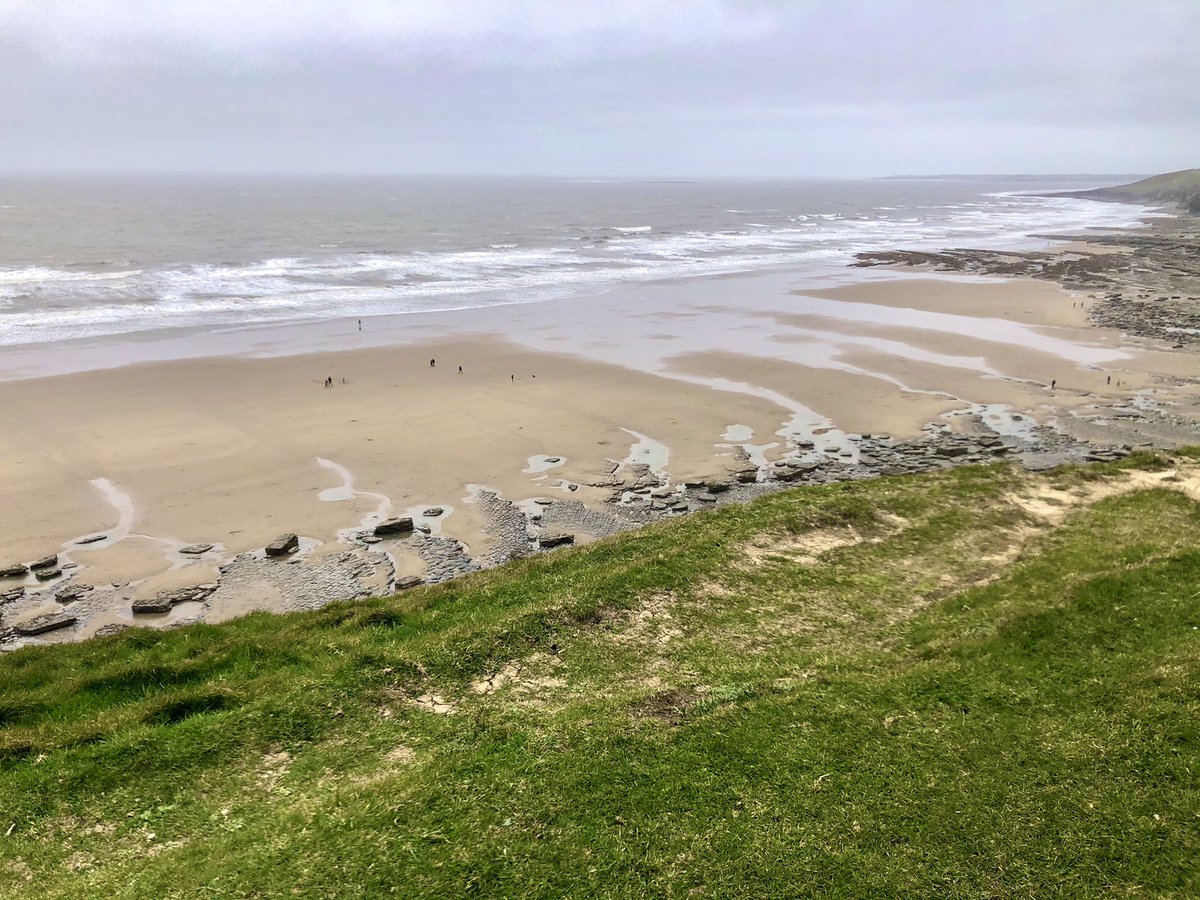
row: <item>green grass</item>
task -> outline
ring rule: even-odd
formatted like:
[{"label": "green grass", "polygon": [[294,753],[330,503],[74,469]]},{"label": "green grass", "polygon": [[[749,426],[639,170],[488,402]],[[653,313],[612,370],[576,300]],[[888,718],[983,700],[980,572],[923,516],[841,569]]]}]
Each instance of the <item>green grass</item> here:
[{"label": "green grass", "polygon": [[403,595],[163,633],[139,630],[83,644],[21,650],[0,658],[0,896],[17,897],[405,896],[689,897],[900,896],[1196,896],[1200,886],[1200,505],[1168,489],[1132,491],[1081,507],[1052,529],[1010,499],[1050,489],[1084,492],[1167,463],[1145,457],[1035,476],[1001,466],[790,491]]},{"label": "green grass", "polygon": [[1130,200],[1186,202],[1200,195],[1200,169],[1193,168],[1169,173],[1160,174],[1128,184],[1099,189],[1096,193],[1115,197],[1124,197]]}]

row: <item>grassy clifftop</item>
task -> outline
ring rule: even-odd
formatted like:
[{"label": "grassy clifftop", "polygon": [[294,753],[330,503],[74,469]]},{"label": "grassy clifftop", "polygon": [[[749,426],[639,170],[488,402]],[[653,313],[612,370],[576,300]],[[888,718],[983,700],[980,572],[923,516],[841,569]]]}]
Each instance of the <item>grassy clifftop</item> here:
[{"label": "grassy clifftop", "polygon": [[264,616],[164,633],[137,630],[87,644],[22,650],[0,659],[0,893],[7,897],[442,896],[1087,896],[1122,893],[1193,896],[1200,890],[1200,691],[1200,508],[1195,460],[1135,456],[1121,463],[1033,475],[1003,466],[791,491],[414,592],[285,617]]},{"label": "grassy clifftop", "polygon": [[1157,175],[1129,184],[1081,192],[1076,196],[1147,203],[1175,203],[1185,206],[1195,212],[1200,212],[1200,169],[1188,169],[1180,171]]}]

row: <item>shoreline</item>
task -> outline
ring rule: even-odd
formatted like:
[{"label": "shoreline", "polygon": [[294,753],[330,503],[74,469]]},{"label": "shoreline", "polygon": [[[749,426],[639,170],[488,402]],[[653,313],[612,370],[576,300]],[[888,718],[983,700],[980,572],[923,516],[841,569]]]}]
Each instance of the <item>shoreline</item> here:
[{"label": "shoreline", "polygon": [[[440,580],[511,558],[800,483],[820,483],[1012,457],[1037,468],[1072,459],[1113,458],[1136,445],[1171,445],[1194,437],[1200,398],[1195,352],[1130,341],[1094,322],[1105,301],[1043,278],[1000,278],[981,265],[949,275],[888,269],[722,276],[609,291],[578,304],[558,300],[469,311],[473,314],[378,317],[358,339],[354,319],[238,330],[239,356],[193,356],[231,333],[141,341],[180,358],[4,381],[0,410],[7,427],[0,483],[10,501],[10,523],[0,530],[1,567],[58,553],[59,577],[0,577],[0,647],[84,637],[122,627],[216,621],[257,609],[283,611]],[[261,548],[285,531],[300,535],[300,549],[281,560],[264,558]],[[374,539],[374,524],[393,516],[414,518],[412,535]],[[0,351],[0,372],[10,377],[39,354]],[[366,346],[287,353],[325,337]],[[46,370],[81,347],[42,348]],[[96,359],[139,342],[91,342]],[[1065,242],[1058,256],[1073,262],[1088,246]],[[15,633],[31,624],[54,626],[40,636]]]}]

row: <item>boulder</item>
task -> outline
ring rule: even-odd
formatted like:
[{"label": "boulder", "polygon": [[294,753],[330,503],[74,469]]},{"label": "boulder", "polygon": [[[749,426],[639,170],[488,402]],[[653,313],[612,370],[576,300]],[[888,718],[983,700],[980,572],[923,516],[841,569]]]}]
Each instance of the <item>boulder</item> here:
[{"label": "boulder", "polygon": [[444,512],[444,508],[435,506],[428,508],[423,511],[422,515],[426,517],[436,517],[441,516]]},{"label": "boulder", "polygon": [[102,533],[100,534],[94,534],[79,538],[74,543],[78,545],[85,545],[99,542],[106,539],[107,535]]},{"label": "boulder", "polygon": [[7,577],[14,577],[23,576],[28,570],[24,564],[18,563],[0,566],[0,578]]},{"label": "boulder", "polygon": [[134,614],[140,614],[163,613],[169,612],[173,604],[170,598],[167,594],[161,594],[153,597],[139,598],[132,601],[131,610]]},{"label": "boulder", "polygon": [[411,517],[393,517],[385,520],[379,523],[374,527],[373,532],[375,536],[382,536],[411,533],[414,529],[413,521]]},{"label": "boulder", "polygon": [[22,586],[17,586],[0,590],[0,605],[15,601],[23,597],[26,589]]},{"label": "boulder", "polygon": [[791,481],[799,479],[814,472],[821,467],[817,462],[807,462],[796,460],[789,460],[785,466],[777,468],[773,471],[774,476],[779,480],[784,481]]},{"label": "boulder", "polygon": [[207,543],[196,543],[180,548],[179,553],[187,555],[200,555],[212,550],[214,545]]},{"label": "boulder", "polygon": [[48,581],[53,580],[61,576],[62,572],[61,568],[56,566],[49,568],[42,568],[35,570],[34,574],[38,581]]},{"label": "boulder", "polygon": [[299,547],[299,539],[297,535],[293,533],[286,533],[281,535],[274,541],[268,545],[265,549],[266,554],[273,557],[286,555],[296,551]]},{"label": "boulder", "polygon": [[217,589],[217,583],[206,583],[202,584],[178,588],[162,592],[152,597],[140,598],[134,600],[131,605],[132,612],[136,614],[157,613],[166,613],[176,604],[191,601],[201,601]]},{"label": "boulder", "polygon": [[13,623],[13,629],[18,635],[32,636],[71,626],[77,621],[76,617],[63,611],[55,610],[19,622]]},{"label": "boulder", "polygon": [[56,567],[58,563],[58,558],[57,554],[53,554],[34,561],[29,564],[28,568],[35,571],[41,569],[46,569]]},{"label": "boulder", "polygon": [[544,549],[573,544],[575,539],[573,534],[565,532],[548,532],[538,536],[538,543],[540,547]]},{"label": "boulder", "polygon": [[758,477],[758,469],[745,469],[734,473],[734,478],[740,483],[744,484],[756,482]]},{"label": "boulder", "polygon": [[412,575],[399,578],[395,581],[394,590],[401,591],[411,589],[424,584],[424,579],[418,576]]},{"label": "boulder", "polygon": [[66,604],[74,602],[82,598],[84,595],[93,590],[93,586],[87,584],[77,583],[73,583],[66,586],[59,591],[55,598],[60,604]]}]

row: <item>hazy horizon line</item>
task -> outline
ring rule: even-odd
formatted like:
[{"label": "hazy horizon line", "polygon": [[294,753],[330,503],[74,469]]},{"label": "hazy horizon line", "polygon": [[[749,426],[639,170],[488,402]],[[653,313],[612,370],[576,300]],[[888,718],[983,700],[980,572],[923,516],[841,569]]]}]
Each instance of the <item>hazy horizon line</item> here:
[{"label": "hazy horizon line", "polygon": [[699,174],[657,173],[629,174],[594,173],[538,173],[374,170],[370,171],[326,170],[319,169],[278,171],[247,169],[212,170],[190,169],[142,169],[0,168],[0,177],[189,177],[274,178],[282,180],[293,178],[373,178],[535,180],[587,183],[696,183],[708,181],[827,181],[1017,179],[1035,180],[1141,178],[1160,173],[1134,172],[1030,172],[897,172],[869,175],[774,173],[756,175],[711,173]]}]

